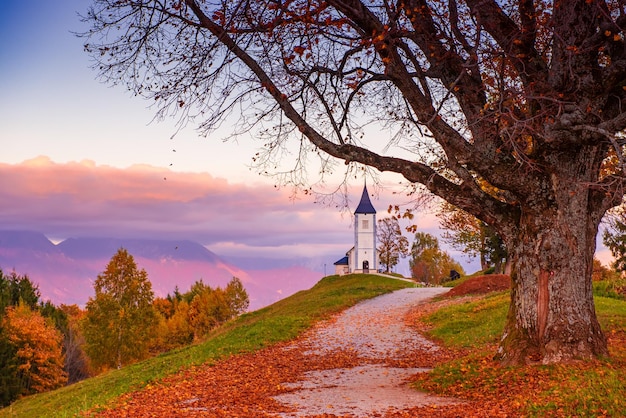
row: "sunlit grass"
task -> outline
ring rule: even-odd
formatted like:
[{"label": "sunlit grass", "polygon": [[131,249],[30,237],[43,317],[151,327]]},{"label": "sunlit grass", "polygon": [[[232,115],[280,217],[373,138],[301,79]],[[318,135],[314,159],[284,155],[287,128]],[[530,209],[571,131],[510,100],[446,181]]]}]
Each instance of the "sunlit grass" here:
[{"label": "sunlit grass", "polygon": [[457,348],[473,348],[489,343],[495,343],[499,337],[504,327],[508,305],[510,299],[508,292],[500,292],[495,294],[490,294],[476,301],[466,301],[443,308],[428,316],[425,321],[435,326],[428,334],[436,340],[443,341],[445,345]]},{"label": "sunlit grass", "polygon": [[470,302],[460,300],[456,303],[443,307],[421,319],[432,327],[428,334],[451,349],[462,349],[457,358],[439,365],[430,374],[421,376],[416,385],[419,389],[491,404],[505,403],[522,416],[537,417],[553,416],[558,417],[574,417],[623,416],[626,406],[626,301],[603,297],[595,297],[597,316],[608,339],[611,358],[593,361],[582,361],[564,365],[504,367],[493,360],[497,341],[503,329],[509,298],[507,292],[483,296]]},{"label": "sunlit grass", "polygon": [[202,343],[174,350],[142,362],[89,379],[58,390],[27,397],[0,411],[0,417],[72,417],[84,411],[111,404],[117,397],[132,390],[136,390],[185,368],[200,364],[213,363],[229,355],[252,351],[279,342],[293,339],[317,321],[328,317],[360,301],[412,285],[407,282],[374,275],[328,276],[309,290],[299,292],[268,307],[244,315],[216,330]]},{"label": "sunlit grass", "polygon": [[622,278],[617,279],[605,280],[598,281],[594,281],[593,286],[594,295],[606,297],[615,299],[626,300],[626,279]]}]

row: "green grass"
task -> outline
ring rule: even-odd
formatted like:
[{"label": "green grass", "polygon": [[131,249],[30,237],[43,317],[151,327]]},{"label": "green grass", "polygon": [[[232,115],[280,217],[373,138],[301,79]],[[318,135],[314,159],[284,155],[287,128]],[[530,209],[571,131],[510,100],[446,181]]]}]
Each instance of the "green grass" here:
[{"label": "green grass", "polygon": [[606,333],[610,333],[620,331],[626,332],[626,301],[612,298],[596,296],[594,299],[599,322],[600,322],[601,326]]},{"label": "green grass", "polygon": [[508,292],[491,293],[477,301],[459,303],[442,308],[427,317],[426,321],[435,327],[428,333],[432,338],[443,342],[446,346],[458,348],[472,348],[489,343],[495,343],[504,329],[507,309],[510,298]]},{"label": "green grass", "polygon": [[45,416],[66,417],[75,416],[83,411],[111,404],[119,396],[127,392],[140,389],[151,383],[190,366],[207,363],[211,364],[231,354],[253,351],[280,341],[291,340],[318,321],[326,318],[360,301],[412,285],[408,282],[372,275],[327,276],[309,290],[299,292],[268,307],[244,315],[216,330],[202,343],[171,351],[139,363],[117,370],[112,371],[54,391],[35,395],[21,399],[0,411],[0,417],[41,417]]},{"label": "green grass", "polygon": [[[508,292],[499,292],[485,295],[479,299],[470,302],[466,301],[444,307],[429,315],[424,320],[433,327],[427,334],[440,341],[446,346],[456,348],[478,348],[490,343],[496,343],[504,328],[507,310],[510,298]],[[595,301],[597,316],[603,330],[607,333],[622,331],[626,332],[626,301],[606,297],[596,296]]]},{"label": "green grass", "polygon": [[616,336],[615,342],[610,346],[612,358],[564,365],[503,367],[491,360],[497,342],[503,329],[509,300],[508,294],[504,292],[487,295],[471,302],[463,302],[443,307],[423,319],[433,327],[429,334],[447,347],[464,349],[468,354],[460,354],[456,359],[439,365],[426,377],[421,378],[415,385],[419,388],[447,395],[460,396],[475,400],[492,399],[514,399],[520,406],[522,415],[532,417],[556,416],[569,417],[623,416],[626,406],[626,347],[623,342],[626,331],[626,301],[602,296],[595,296],[596,311],[599,321],[607,337]]},{"label": "green grass", "polygon": [[626,300],[626,279],[619,279],[617,280],[606,280],[596,281],[593,283],[593,287],[594,295],[599,296],[616,299],[622,300]]}]

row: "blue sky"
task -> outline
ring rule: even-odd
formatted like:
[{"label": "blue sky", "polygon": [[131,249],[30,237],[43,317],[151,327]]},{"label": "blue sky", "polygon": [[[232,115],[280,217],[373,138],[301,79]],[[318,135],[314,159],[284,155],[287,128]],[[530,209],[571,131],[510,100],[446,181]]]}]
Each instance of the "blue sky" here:
[{"label": "blue sky", "polygon": [[77,15],[86,11],[88,2],[83,0],[45,1],[40,0],[27,2],[10,0],[0,3],[0,122],[3,146],[1,162],[17,163],[39,155],[46,155],[56,162],[78,161],[88,159],[122,168],[138,163],[167,167],[181,171],[209,171],[220,173],[234,181],[250,180],[255,175],[246,169],[255,148],[242,149],[244,144],[224,144],[218,136],[206,139],[198,137],[191,126],[171,140],[176,129],[172,119],[161,123],[152,122],[154,111],[147,108],[148,102],[132,96],[122,86],[112,87],[96,81],[96,72],[91,69],[88,55],[83,52],[83,40],[73,34],[87,29]]}]

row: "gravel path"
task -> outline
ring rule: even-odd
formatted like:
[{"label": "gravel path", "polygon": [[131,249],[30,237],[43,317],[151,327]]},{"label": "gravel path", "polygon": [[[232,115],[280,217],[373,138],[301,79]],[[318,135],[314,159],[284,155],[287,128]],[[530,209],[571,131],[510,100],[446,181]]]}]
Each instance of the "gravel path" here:
[{"label": "gravel path", "polygon": [[306,354],[323,356],[338,350],[348,350],[364,360],[364,364],[352,368],[311,371],[306,374],[306,380],[298,382],[285,382],[284,386],[294,388],[294,391],[274,397],[280,402],[295,408],[298,412],[282,414],[283,417],[304,417],[312,415],[332,414],[340,416],[369,417],[391,411],[435,404],[442,405],[458,403],[457,400],[433,396],[413,390],[406,384],[411,376],[429,369],[391,367],[385,364],[385,359],[402,360],[403,352],[418,350],[438,350],[437,346],[406,326],[403,319],[405,314],[419,302],[446,292],[448,288],[407,288],[363,302],[345,311],[335,320],[322,323],[305,342],[306,347],[312,347]]}]

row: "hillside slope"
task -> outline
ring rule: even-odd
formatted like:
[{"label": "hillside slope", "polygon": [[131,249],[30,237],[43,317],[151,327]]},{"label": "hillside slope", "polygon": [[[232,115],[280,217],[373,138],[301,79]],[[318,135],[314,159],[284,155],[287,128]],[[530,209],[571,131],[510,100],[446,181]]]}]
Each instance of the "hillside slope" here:
[{"label": "hillside slope", "polygon": [[203,343],[176,350],[119,370],[114,370],[104,374],[55,391],[27,397],[0,411],[0,417],[48,417],[51,411],[55,411],[56,416],[73,416],[95,407],[110,404],[121,395],[150,385],[183,369],[207,363],[211,363],[234,354],[255,351],[283,341],[291,340],[320,320],[324,319],[360,301],[413,285],[409,282],[373,275],[328,276],[309,290],[299,292],[272,305],[257,311],[245,314],[217,330]]}]

